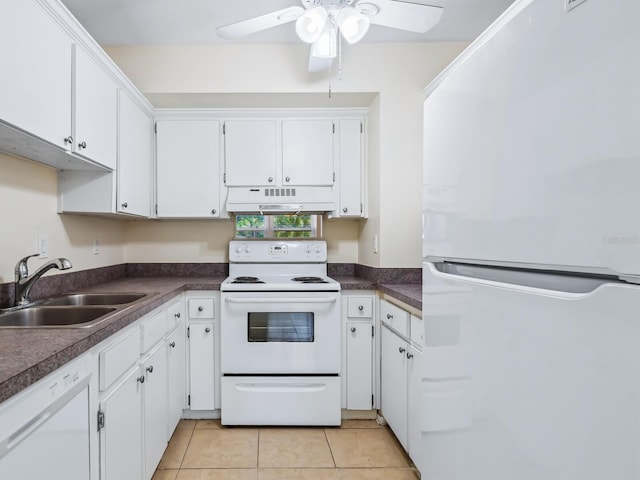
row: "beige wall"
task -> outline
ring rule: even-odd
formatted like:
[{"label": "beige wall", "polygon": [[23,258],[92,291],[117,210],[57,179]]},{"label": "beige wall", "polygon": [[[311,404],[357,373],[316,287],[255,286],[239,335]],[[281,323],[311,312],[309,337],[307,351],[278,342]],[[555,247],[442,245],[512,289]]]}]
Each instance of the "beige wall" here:
[{"label": "beige wall", "polygon": [[[354,228],[353,223],[331,226],[326,236],[330,246],[330,261],[359,262],[374,266],[397,267],[419,267],[421,259],[421,220],[422,90],[467,44],[456,43],[364,44],[345,47],[342,65],[342,77],[330,79],[324,74],[310,74],[306,72],[308,49],[305,45],[269,45],[126,47],[107,48],[108,53],[144,94],[252,93],[327,93],[330,85],[335,93],[374,92],[380,93],[372,106],[373,119],[370,125],[369,152],[370,171],[369,184],[369,220]],[[179,234],[172,230],[180,225],[171,222],[160,226],[133,225],[127,228],[126,257],[128,261],[139,261],[156,255],[143,246],[154,245],[167,261],[181,261],[202,252],[210,258],[221,258],[218,241],[224,243],[231,233],[223,224],[208,227],[203,222],[184,223]],[[373,235],[378,235],[379,253],[373,254]],[[217,240],[209,240],[210,235],[215,235]]]},{"label": "beige wall", "polygon": [[[124,259],[124,235],[125,223],[113,220],[80,216],[60,215],[56,214],[57,204],[57,175],[55,170],[29,161],[0,154],[0,283],[10,282],[14,280],[14,267],[19,259],[29,254],[36,253],[39,234],[48,234],[49,259],[30,259],[29,266],[32,271],[53,257],[65,257],[72,261],[73,270],[79,270],[123,263]],[[99,237],[101,253],[93,256],[93,237]],[[54,270],[46,275],[58,272]]]}]

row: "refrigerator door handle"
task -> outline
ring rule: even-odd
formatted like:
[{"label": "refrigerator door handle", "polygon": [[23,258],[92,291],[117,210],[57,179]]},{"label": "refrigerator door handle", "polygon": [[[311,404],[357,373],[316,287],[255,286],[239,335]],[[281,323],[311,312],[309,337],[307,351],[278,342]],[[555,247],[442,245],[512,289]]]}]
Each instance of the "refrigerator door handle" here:
[{"label": "refrigerator door handle", "polygon": [[597,289],[606,284],[628,284],[614,277],[580,275],[573,273],[541,271],[537,271],[467,264],[461,264],[445,262],[426,263],[432,274],[440,278],[456,280],[500,288],[506,288],[532,294],[545,294],[570,299],[574,299],[593,294]]}]

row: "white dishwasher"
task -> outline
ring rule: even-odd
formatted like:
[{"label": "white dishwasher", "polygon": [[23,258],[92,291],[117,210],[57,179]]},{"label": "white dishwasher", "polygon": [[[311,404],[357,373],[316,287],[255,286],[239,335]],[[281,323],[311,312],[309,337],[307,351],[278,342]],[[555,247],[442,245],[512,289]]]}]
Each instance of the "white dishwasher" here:
[{"label": "white dishwasher", "polygon": [[56,480],[86,480],[90,478],[89,453],[89,382],[91,374],[90,356],[87,354],[72,361],[0,405],[0,479],[21,480],[47,479]]}]

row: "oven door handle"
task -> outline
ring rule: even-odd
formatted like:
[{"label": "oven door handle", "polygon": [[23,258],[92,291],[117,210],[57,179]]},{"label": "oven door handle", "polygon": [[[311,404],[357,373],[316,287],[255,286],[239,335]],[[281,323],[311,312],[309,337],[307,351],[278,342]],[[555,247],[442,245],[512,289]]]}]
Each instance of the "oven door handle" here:
[{"label": "oven door handle", "polygon": [[245,304],[272,303],[310,303],[323,304],[336,303],[337,298],[333,297],[307,298],[298,297],[288,298],[284,297],[272,298],[240,298],[226,297],[225,301],[228,303]]}]

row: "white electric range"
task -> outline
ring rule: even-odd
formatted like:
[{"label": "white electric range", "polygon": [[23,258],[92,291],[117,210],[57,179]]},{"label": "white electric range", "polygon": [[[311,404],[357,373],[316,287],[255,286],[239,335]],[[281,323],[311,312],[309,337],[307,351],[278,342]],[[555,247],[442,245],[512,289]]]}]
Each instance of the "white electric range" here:
[{"label": "white electric range", "polygon": [[221,331],[222,423],[226,425],[340,425],[340,284],[327,276],[327,242],[316,240],[255,240],[250,241],[231,241],[229,247],[229,277],[221,284]]}]

